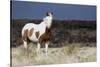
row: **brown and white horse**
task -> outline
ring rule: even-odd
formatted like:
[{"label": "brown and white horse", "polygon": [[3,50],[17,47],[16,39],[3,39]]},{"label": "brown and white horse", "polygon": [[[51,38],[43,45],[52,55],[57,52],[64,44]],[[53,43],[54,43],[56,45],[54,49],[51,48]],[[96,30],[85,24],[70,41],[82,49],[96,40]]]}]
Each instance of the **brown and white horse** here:
[{"label": "brown and white horse", "polygon": [[26,49],[28,49],[28,40],[33,41],[31,42],[36,42],[37,44],[37,54],[38,54],[42,43],[45,43],[45,51],[47,56],[47,52],[50,38],[51,33],[49,32],[51,32],[50,29],[52,23],[53,15],[51,12],[49,12],[47,13],[45,18],[43,18],[43,20],[40,24],[28,23],[23,27],[22,32],[22,38],[25,50]]}]

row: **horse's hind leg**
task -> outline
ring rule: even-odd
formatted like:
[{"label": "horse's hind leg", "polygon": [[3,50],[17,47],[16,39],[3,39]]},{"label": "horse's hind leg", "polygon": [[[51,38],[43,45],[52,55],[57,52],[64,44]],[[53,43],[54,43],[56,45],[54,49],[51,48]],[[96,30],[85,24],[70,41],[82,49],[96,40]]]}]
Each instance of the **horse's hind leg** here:
[{"label": "horse's hind leg", "polygon": [[25,49],[25,53],[29,54],[28,53],[28,43],[27,45],[28,39],[27,38],[28,30],[24,30],[24,34],[22,36],[23,41],[23,45]]},{"label": "horse's hind leg", "polygon": [[23,51],[26,53],[23,53],[27,56],[29,56],[29,49],[28,42],[27,41],[23,41],[24,44],[23,45],[25,50]]},{"label": "horse's hind leg", "polygon": [[23,45],[26,50],[28,49],[27,41],[23,41],[24,44]]}]

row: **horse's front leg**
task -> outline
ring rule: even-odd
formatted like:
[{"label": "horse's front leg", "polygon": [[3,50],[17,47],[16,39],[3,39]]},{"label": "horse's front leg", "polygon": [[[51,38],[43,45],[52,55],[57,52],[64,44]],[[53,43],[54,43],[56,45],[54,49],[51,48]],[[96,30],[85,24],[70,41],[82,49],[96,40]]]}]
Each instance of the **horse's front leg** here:
[{"label": "horse's front leg", "polygon": [[38,44],[37,42],[37,55],[40,54],[40,47],[41,47],[39,42]]},{"label": "horse's front leg", "polygon": [[48,48],[49,42],[46,42],[45,45],[45,51],[47,57],[48,54]]}]

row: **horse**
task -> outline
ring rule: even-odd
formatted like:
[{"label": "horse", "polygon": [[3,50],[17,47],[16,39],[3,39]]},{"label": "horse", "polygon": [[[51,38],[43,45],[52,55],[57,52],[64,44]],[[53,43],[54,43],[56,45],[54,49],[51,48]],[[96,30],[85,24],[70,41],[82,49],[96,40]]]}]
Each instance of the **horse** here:
[{"label": "horse", "polygon": [[22,29],[22,33],[21,31],[23,43],[25,49],[28,49],[28,41],[36,42],[37,44],[37,54],[39,54],[41,45],[43,42],[45,45],[45,52],[47,57],[48,46],[50,42],[51,32],[51,28],[53,16],[53,13],[51,12],[47,12],[46,14],[46,18],[45,16],[42,21],[38,24],[33,23],[29,23],[25,24],[23,28]]}]

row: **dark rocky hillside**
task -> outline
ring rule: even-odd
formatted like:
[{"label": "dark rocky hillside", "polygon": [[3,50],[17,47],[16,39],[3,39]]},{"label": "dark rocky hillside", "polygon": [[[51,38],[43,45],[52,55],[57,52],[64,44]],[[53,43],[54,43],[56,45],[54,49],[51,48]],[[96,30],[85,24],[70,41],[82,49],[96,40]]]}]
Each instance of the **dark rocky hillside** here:
[{"label": "dark rocky hillside", "polygon": [[[51,26],[52,30],[51,43],[51,45],[49,46],[54,47],[60,47],[64,45],[64,43],[80,43],[85,44],[81,46],[96,46],[96,26],[96,21],[91,21],[75,20],[54,20],[52,24],[52,28]],[[11,35],[11,40],[10,38],[11,42],[11,47],[16,47],[22,44],[21,33],[22,27],[27,23],[34,23],[39,24],[41,20],[29,20],[25,19],[27,20],[11,20],[11,29],[10,27]],[[95,43],[95,44],[91,45],[90,43]]]}]

